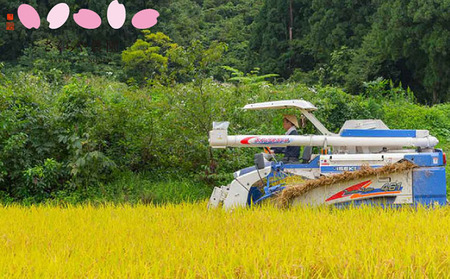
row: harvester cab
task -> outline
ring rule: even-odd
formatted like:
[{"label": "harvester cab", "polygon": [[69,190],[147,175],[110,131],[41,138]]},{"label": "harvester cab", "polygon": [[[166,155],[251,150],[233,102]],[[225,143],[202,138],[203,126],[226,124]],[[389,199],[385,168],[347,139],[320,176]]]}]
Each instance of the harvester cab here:
[{"label": "harvester cab", "polygon": [[[315,126],[320,135],[228,135],[228,122],[215,122],[209,138],[210,145],[214,148],[239,147],[275,147],[298,146],[308,147],[299,162],[285,163],[270,159],[268,155],[255,154],[255,165],[235,172],[233,181],[225,186],[215,187],[208,204],[210,208],[222,205],[227,209],[258,204],[267,199],[277,196],[283,204],[301,204],[316,205],[327,204],[338,205],[368,203],[395,204],[446,204],[446,194],[445,155],[442,150],[435,148],[439,141],[426,130],[391,130],[380,120],[347,120],[337,135],[331,132],[312,114],[317,108],[309,102],[302,100],[286,100],[251,104],[245,105],[244,110],[280,109],[293,108],[299,109],[301,114]],[[319,154],[310,154],[311,147],[318,147]]]}]

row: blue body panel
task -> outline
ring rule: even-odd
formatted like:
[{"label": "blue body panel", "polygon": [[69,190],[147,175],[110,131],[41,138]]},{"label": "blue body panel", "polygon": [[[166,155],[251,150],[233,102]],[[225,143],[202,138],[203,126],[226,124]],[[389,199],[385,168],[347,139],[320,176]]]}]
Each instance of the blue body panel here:
[{"label": "blue body panel", "polygon": [[432,153],[420,153],[412,155],[405,155],[405,159],[419,166],[420,167],[429,167],[442,166],[443,164],[443,153],[441,152],[436,152]]},{"label": "blue body panel", "polygon": [[446,182],[445,167],[432,167],[430,168],[419,168],[413,170],[413,193],[414,203],[417,204],[432,205],[436,203],[440,205],[446,205]]},{"label": "blue body panel", "polygon": [[291,163],[285,164],[286,168],[294,169],[299,168],[319,168],[319,166],[320,156],[318,156],[315,158],[307,164],[303,164],[297,163],[299,164],[293,163]]},{"label": "blue body panel", "polygon": [[340,135],[343,137],[410,137],[415,138],[416,136],[416,130],[377,130],[357,129],[344,129]]}]

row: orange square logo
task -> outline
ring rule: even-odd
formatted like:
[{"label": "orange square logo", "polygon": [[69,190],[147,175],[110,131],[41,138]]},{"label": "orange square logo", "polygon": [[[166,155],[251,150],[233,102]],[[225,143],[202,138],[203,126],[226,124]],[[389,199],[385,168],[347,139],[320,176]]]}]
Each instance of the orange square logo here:
[{"label": "orange square logo", "polygon": [[8,21],[12,21],[14,19],[14,15],[12,14],[7,14],[7,19]]},{"label": "orange square logo", "polygon": [[12,30],[10,31],[14,30],[14,22],[7,22],[6,25],[6,30]]}]

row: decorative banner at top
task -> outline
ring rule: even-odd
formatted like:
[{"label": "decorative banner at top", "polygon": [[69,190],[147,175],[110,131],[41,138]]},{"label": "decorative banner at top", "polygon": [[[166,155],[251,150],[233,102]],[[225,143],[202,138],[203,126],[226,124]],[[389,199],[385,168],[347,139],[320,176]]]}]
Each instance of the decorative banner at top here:
[{"label": "decorative banner at top", "polygon": [[[70,7],[65,3],[59,3],[53,7],[47,15],[47,19],[50,29],[58,29],[66,23],[70,14]],[[80,9],[77,13],[73,14],[73,18],[77,25],[86,29],[96,29],[101,26],[102,22],[101,17],[94,11],[87,9]],[[27,4],[21,4],[18,9],[18,16],[21,23],[28,29],[39,29],[41,18],[35,8]],[[107,11],[107,17],[109,25],[114,29],[120,29],[124,24],[126,20],[126,9],[124,5],[119,3],[118,0],[114,0],[110,4]],[[157,19],[160,15],[159,12],[153,9],[145,9],[135,14],[131,22],[134,27],[138,29],[147,29],[152,27],[157,24]]]}]

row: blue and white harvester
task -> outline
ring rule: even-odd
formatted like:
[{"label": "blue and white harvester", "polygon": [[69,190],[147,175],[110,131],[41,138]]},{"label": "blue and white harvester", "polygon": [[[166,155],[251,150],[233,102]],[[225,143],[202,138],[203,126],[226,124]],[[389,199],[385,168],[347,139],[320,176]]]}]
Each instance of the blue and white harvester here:
[{"label": "blue and white harvester", "polygon": [[[214,188],[208,207],[215,207],[222,205],[227,209],[259,203],[268,198],[279,195],[296,187],[289,203],[314,205],[331,204],[339,206],[351,203],[376,203],[397,205],[408,204],[443,205],[447,203],[446,194],[446,176],[445,171],[446,157],[442,150],[435,148],[439,141],[426,130],[391,130],[380,120],[347,120],[338,134],[333,134],[311,113],[318,109],[309,102],[302,100],[285,100],[245,105],[244,109],[251,110],[297,108],[314,125],[321,135],[239,135],[231,136],[227,134],[228,122],[215,122],[210,133],[210,145],[214,148],[239,147],[271,147],[304,146],[301,162],[285,163],[270,159],[272,155],[263,153],[255,155],[255,166],[240,170],[234,173],[234,180],[228,185]],[[297,185],[289,185],[293,178],[299,178]],[[318,154],[312,154],[313,147],[317,147]]]}]

